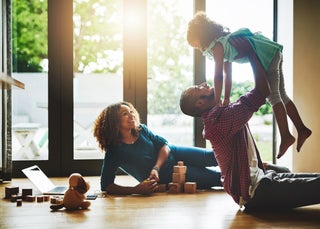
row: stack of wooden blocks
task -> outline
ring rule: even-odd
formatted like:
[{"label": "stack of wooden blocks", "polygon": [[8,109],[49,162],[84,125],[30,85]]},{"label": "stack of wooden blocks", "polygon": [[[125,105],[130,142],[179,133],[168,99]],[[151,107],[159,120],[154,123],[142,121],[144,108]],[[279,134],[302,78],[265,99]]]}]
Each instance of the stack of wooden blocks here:
[{"label": "stack of wooden blocks", "polygon": [[16,202],[17,206],[22,206],[22,201],[33,202],[37,201],[38,203],[51,200],[50,199],[50,196],[44,195],[39,195],[37,196],[33,195],[33,190],[30,188],[26,188],[22,189],[22,193],[19,193],[20,188],[16,186],[7,186],[9,187],[5,187],[5,199],[11,199],[11,202]]},{"label": "stack of wooden blocks", "polygon": [[179,193],[183,192],[188,193],[196,193],[196,189],[197,187],[196,182],[186,182],[186,176],[187,166],[185,166],[183,161],[179,161],[174,167],[173,169],[172,180],[173,181],[168,184],[168,193]]}]

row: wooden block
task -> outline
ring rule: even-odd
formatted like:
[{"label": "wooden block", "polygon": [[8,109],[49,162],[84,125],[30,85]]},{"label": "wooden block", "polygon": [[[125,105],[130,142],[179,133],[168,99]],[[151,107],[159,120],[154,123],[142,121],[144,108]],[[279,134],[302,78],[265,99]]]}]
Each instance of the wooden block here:
[{"label": "wooden block", "polygon": [[177,165],[180,166],[184,166],[184,162],[182,161],[178,161]]},{"label": "wooden block", "polygon": [[181,193],[182,191],[182,185],[179,183],[170,182],[168,185],[168,193],[174,194]]},{"label": "wooden block", "polygon": [[18,198],[18,195],[14,194],[12,195],[11,196],[11,202],[16,202]]},{"label": "wooden block", "polygon": [[159,193],[162,192],[166,192],[167,190],[167,185],[165,184],[158,184],[158,188],[154,191]]},{"label": "wooden block", "polygon": [[50,196],[48,195],[44,195],[44,200],[45,202],[50,201]]},{"label": "wooden block", "polygon": [[18,207],[22,206],[22,199],[17,199],[16,202],[16,206]]},{"label": "wooden block", "polygon": [[175,183],[179,183],[181,184],[185,182],[186,178],[186,177],[185,173],[172,173],[172,182]]},{"label": "wooden block", "polygon": [[107,197],[107,192],[105,191],[101,191],[98,197],[100,196],[100,198],[104,198]]},{"label": "wooden block", "polygon": [[107,197],[107,192],[105,191],[96,191],[95,193],[97,196],[97,198],[103,198]]},{"label": "wooden block", "polygon": [[30,188],[26,189],[27,188],[22,189],[22,193],[23,201],[27,195],[32,195],[33,194],[33,190]]},{"label": "wooden block", "polygon": [[19,199],[23,199],[21,193],[19,193],[17,194],[11,195],[11,202],[15,202]]},{"label": "wooden block", "polygon": [[150,181],[149,177],[147,180],[146,178],[143,182],[143,183],[150,182]]},{"label": "wooden block", "polygon": [[185,174],[187,170],[187,166],[179,166],[177,165],[173,167],[173,173],[184,173]]},{"label": "wooden block", "polygon": [[52,204],[56,204],[57,198],[58,197],[53,196],[55,197],[51,197],[50,202]]},{"label": "wooden block", "polygon": [[56,200],[56,204],[62,204],[63,203],[63,199],[60,198]]},{"label": "wooden block", "polygon": [[43,202],[44,200],[44,196],[42,195],[38,196],[37,197],[37,202]]},{"label": "wooden block", "polygon": [[30,202],[35,202],[36,198],[36,197],[32,195],[28,195],[24,197],[24,200]]},{"label": "wooden block", "polygon": [[196,193],[197,186],[196,182],[187,182],[185,183],[184,184],[184,192],[187,193]]},{"label": "wooden block", "polygon": [[61,200],[63,199],[59,196],[52,196],[50,199],[50,203],[53,204],[58,204],[60,200]]},{"label": "wooden block", "polygon": [[10,199],[12,195],[17,195],[19,192],[19,187],[15,186],[7,186],[9,187],[5,187],[5,199]]}]

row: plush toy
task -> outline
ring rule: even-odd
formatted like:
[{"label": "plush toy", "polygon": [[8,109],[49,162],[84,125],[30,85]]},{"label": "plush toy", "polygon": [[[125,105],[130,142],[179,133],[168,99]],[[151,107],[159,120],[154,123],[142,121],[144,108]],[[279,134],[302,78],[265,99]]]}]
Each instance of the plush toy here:
[{"label": "plush toy", "polygon": [[65,192],[62,204],[54,204],[49,207],[53,210],[58,210],[64,207],[67,210],[71,210],[86,209],[90,206],[91,202],[86,200],[86,198],[85,193],[89,190],[90,186],[88,182],[85,181],[81,174],[77,173],[74,173],[70,175],[69,180],[69,189]]}]

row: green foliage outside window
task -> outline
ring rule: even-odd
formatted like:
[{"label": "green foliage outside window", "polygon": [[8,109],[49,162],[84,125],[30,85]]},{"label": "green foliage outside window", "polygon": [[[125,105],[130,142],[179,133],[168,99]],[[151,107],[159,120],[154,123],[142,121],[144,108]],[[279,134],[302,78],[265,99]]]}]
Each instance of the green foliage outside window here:
[{"label": "green foliage outside window", "polygon": [[[122,38],[121,9],[119,13],[121,1],[87,0],[78,0],[74,2],[74,12],[73,16],[74,20],[74,72],[100,73],[105,72],[115,73],[122,70]],[[26,1],[16,0],[12,0],[12,34],[13,72],[41,72],[44,70],[42,66],[42,61],[48,59],[48,25],[47,0],[30,0]]]},{"label": "green foliage outside window", "polygon": [[[253,81],[246,81],[242,82],[233,82],[232,88],[230,101],[234,101],[238,99],[239,97],[252,89],[254,84]],[[259,116],[267,115],[268,114],[272,114],[272,108],[268,102],[265,105],[261,106],[257,112],[255,114]]]},{"label": "green foliage outside window", "polygon": [[42,60],[47,58],[48,55],[47,50],[47,0],[38,1],[40,0],[30,0],[26,1],[16,0],[12,0],[12,46],[13,54],[12,58],[13,62],[13,72],[42,72],[41,64]]},{"label": "green foliage outside window", "polygon": [[[175,2],[168,1],[164,4],[159,4],[150,0],[149,7],[148,37],[154,38],[148,40],[148,77],[155,82],[148,86],[148,114],[181,114],[178,104],[181,91],[192,83],[192,64],[191,60],[192,50],[188,45],[185,37],[187,21],[181,16],[174,6]],[[77,0],[74,4],[74,72],[85,72],[100,73],[105,72],[122,74],[122,27],[121,20],[122,16],[120,12],[122,1],[89,0],[85,1]],[[26,1],[12,0],[12,24],[13,72],[43,72],[42,61],[48,58],[47,35],[47,0],[30,0]],[[238,83],[234,83],[231,96],[232,102],[248,91],[254,84],[249,81]],[[266,104],[259,109],[257,115],[272,114],[270,105]]]}]

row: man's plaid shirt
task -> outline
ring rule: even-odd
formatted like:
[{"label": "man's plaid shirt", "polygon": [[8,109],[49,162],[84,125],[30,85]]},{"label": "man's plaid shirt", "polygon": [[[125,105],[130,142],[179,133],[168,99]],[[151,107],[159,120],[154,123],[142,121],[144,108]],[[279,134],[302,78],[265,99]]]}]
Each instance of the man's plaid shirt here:
[{"label": "man's plaid shirt", "polygon": [[[242,200],[246,202],[250,199],[249,192],[249,188],[251,184],[250,176],[250,172],[248,160],[248,146],[247,141],[248,137],[253,138],[246,130],[248,127],[247,123],[254,113],[258,110],[261,105],[265,104],[265,99],[258,90],[254,89],[239,98],[239,100],[226,106],[215,107],[201,116],[204,122],[204,128],[203,137],[210,141],[218,163],[221,170],[221,177],[225,191],[231,195],[236,203],[241,204]],[[263,169],[262,162],[257,148],[256,146],[259,168]]]}]

